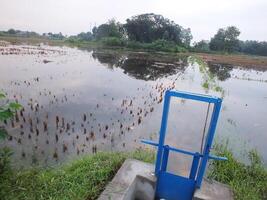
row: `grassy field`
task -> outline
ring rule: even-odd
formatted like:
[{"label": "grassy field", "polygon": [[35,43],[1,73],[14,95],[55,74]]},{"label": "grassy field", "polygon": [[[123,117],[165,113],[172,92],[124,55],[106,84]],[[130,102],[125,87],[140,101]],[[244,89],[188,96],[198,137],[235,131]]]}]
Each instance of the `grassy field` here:
[{"label": "grassy field", "polygon": [[104,189],[105,185],[110,181],[123,162],[127,158],[134,158],[148,162],[152,162],[154,159],[154,153],[146,151],[136,151],[132,153],[98,153],[95,155],[89,155],[61,167],[54,169],[42,169],[34,168],[21,171],[16,171],[8,170],[4,173],[0,174],[0,194],[1,200],[17,200],[15,199],[40,200],[85,200],[97,199],[99,195]]},{"label": "grassy field", "polygon": [[[155,158],[155,152],[140,150],[130,153],[115,153],[101,152],[94,155],[89,155],[77,160],[57,168],[45,169],[37,168],[33,168],[25,170],[15,171],[8,168],[0,174],[0,194],[1,200],[18,200],[22,199],[33,200],[75,200],[95,200],[104,189],[106,184],[111,180],[126,158],[133,158],[148,162],[153,162]],[[223,162],[222,161],[212,162],[209,170],[208,177],[229,185],[234,191],[235,199],[240,200],[258,200],[267,199],[267,172],[263,165],[259,156],[256,151],[252,150],[247,155],[251,162],[247,166],[235,159],[231,151],[225,145],[216,145],[214,150],[216,154],[228,157],[229,161]]]}]

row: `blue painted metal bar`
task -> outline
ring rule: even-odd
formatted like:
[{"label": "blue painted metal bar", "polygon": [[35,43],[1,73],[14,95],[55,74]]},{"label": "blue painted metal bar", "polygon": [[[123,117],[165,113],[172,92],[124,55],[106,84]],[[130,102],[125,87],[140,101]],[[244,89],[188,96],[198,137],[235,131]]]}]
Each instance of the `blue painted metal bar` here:
[{"label": "blue painted metal bar", "polygon": [[186,99],[194,100],[199,101],[211,103],[216,103],[220,98],[213,96],[198,94],[185,92],[183,91],[169,91],[170,95],[171,96],[178,97]]},{"label": "blue painted metal bar", "polygon": [[185,154],[189,155],[194,156],[197,154],[189,151],[178,149],[173,147],[169,147],[170,150],[176,152]]},{"label": "blue painted metal bar", "polygon": [[195,180],[195,177],[198,169],[199,163],[200,155],[197,151],[196,154],[197,155],[194,155],[191,168],[189,178]]},{"label": "blue painted metal bar", "polygon": [[165,93],[164,103],[163,107],[163,111],[161,124],[159,140],[157,155],[157,157],[155,169],[155,173],[157,176],[159,172],[161,167],[162,160],[163,146],[164,146],[166,130],[167,126],[168,116],[170,100],[171,94],[170,96],[170,91],[167,90]]},{"label": "blue painted metal bar", "polygon": [[202,182],[206,167],[208,159],[209,159],[210,147],[211,149],[213,139],[215,134],[216,127],[219,116],[220,111],[221,107],[222,100],[219,98],[218,98],[214,105],[214,107],[211,119],[209,130],[207,135],[205,147],[202,160],[201,161],[197,177],[196,182],[196,187],[200,188]]},{"label": "blue painted metal bar", "polygon": [[158,146],[158,143],[154,142],[155,141],[146,140],[142,139],[141,142],[145,144],[148,144],[154,146]]},{"label": "blue painted metal bar", "polygon": [[163,155],[162,162],[161,171],[166,171],[167,169],[168,160],[169,154],[169,146],[167,145],[165,146],[164,147]]},{"label": "blue painted metal bar", "polygon": [[217,160],[226,161],[228,160],[227,157],[216,156],[214,155],[209,155],[209,159]]},{"label": "blue painted metal bar", "polygon": [[[195,153],[179,149],[173,147],[169,147],[169,150],[171,150],[176,152],[185,154],[189,155],[194,156],[197,154]],[[209,155],[209,159],[219,160],[226,161],[227,159],[226,157],[222,157],[213,155]],[[142,143],[154,146],[156,146],[157,148],[158,144],[158,143],[152,141],[146,140],[141,140]],[[199,154],[199,157],[203,157],[203,155],[201,154]]]}]

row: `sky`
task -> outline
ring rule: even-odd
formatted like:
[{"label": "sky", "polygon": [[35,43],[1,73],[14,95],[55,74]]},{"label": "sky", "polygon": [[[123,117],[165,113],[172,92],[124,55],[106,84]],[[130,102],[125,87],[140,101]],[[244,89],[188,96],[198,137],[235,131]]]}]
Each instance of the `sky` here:
[{"label": "sky", "polygon": [[160,14],[185,28],[190,28],[193,35],[193,41],[198,41],[202,39],[208,40],[216,33],[218,29],[232,25],[236,26],[240,29],[241,33],[239,38],[243,40],[252,40],[267,41],[267,0],[169,0],[75,0],[0,0],[0,30],[6,30],[13,28],[23,30],[35,31],[39,33],[50,32],[61,32],[65,35],[71,35],[89,31],[95,25],[99,25],[106,22],[112,18],[122,23],[128,18],[135,15],[146,13],[151,13]]}]

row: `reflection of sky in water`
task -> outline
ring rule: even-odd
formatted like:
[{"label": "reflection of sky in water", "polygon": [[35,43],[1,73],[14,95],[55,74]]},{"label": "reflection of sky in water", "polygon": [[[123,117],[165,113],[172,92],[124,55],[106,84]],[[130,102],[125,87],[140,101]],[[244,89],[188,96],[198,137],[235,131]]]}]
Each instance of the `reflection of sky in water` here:
[{"label": "reflection of sky in water", "polygon": [[[98,150],[129,150],[141,146],[139,140],[143,138],[156,140],[160,125],[162,104],[158,102],[163,89],[174,87],[178,90],[210,94],[224,97],[223,106],[218,126],[217,133],[217,138],[230,138],[230,144],[235,148],[245,148],[243,143],[248,142],[249,146],[256,147],[267,161],[267,156],[264,145],[267,140],[267,126],[265,122],[267,114],[267,73],[253,70],[246,70],[229,66],[215,65],[217,66],[207,65],[204,70],[195,62],[187,62],[187,57],[175,58],[170,58],[165,55],[126,53],[93,51],[95,52],[81,51],[76,49],[64,48],[62,54],[36,55],[0,55],[1,71],[1,86],[11,100],[18,99],[25,108],[24,117],[26,121],[25,123],[20,115],[20,122],[15,122],[15,128],[9,121],[7,126],[12,137],[3,142],[1,146],[5,145],[13,148],[15,152],[14,159],[23,165],[37,162],[43,165],[49,165],[91,152],[96,145]],[[188,150],[199,151],[207,106],[197,102],[185,101],[173,98],[170,112],[167,141],[171,145]],[[204,79],[223,89],[218,90],[203,88]],[[170,167],[175,169],[176,164],[188,162],[179,159]],[[36,112],[31,110],[31,101],[34,108],[38,104],[40,109]],[[48,131],[43,131],[43,122],[48,122]],[[60,128],[56,129],[56,116],[59,116]],[[48,64],[43,63],[43,59],[52,60]],[[33,120],[32,132],[29,118]],[[64,128],[60,127],[64,117]],[[86,121],[82,118],[86,113]],[[67,123],[70,127],[67,131]],[[39,134],[35,134],[38,128]]]}]

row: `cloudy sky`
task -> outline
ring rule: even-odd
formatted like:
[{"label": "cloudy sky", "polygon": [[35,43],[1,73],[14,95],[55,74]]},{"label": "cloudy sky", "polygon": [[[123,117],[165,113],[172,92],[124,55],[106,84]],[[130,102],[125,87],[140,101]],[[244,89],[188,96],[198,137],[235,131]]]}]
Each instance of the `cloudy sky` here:
[{"label": "cloudy sky", "polygon": [[267,40],[267,0],[174,0],[83,0],[0,0],[0,30],[6,30],[12,28],[24,30],[32,30],[40,33],[47,32],[61,32],[68,35],[90,30],[94,25],[98,25],[107,21],[108,19],[113,18],[124,23],[126,19],[131,16],[144,13],[152,13],[161,14],[186,28],[190,27],[195,41],[202,39],[208,39],[215,34],[218,28],[233,25],[237,26],[241,31],[240,39]]}]

